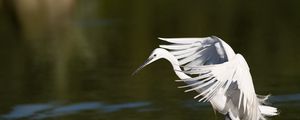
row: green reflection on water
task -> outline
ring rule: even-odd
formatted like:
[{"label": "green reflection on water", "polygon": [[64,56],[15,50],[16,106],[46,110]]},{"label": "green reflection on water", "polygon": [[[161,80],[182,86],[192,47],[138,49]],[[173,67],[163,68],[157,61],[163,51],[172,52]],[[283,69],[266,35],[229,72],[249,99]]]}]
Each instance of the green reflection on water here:
[{"label": "green reflection on water", "polygon": [[[120,1],[115,0],[65,1],[45,0],[41,2],[34,0],[30,2],[24,1],[1,0],[0,5],[0,56],[0,75],[1,113],[6,114],[14,106],[21,104],[29,104],[56,101],[63,101],[69,103],[88,101],[102,101],[110,103],[117,103],[135,101],[152,101],[160,111],[138,113],[129,110],[106,114],[90,114],[80,113],[69,116],[63,116],[62,119],[81,119],[86,118],[119,119],[211,119],[214,114],[210,108],[192,110],[188,108],[182,108],[182,101],[193,99],[191,94],[185,94],[175,87],[181,84],[173,82],[176,78],[175,74],[171,71],[171,66],[165,61],[159,61],[148,67],[132,78],[131,72],[143,62],[153,49],[161,43],[156,37],[200,37],[214,35],[219,36],[227,42],[238,52],[244,55],[250,66],[256,88],[257,93],[279,95],[299,93],[300,89],[299,75],[300,59],[298,46],[299,42],[300,16],[298,12],[300,8],[298,1],[220,1],[216,0],[208,1],[201,0],[197,1],[142,1],[138,0]],[[275,103],[282,111],[282,115],[273,119],[298,119],[299,108],[290,106],[299,106],[299,101],[290,103]]]}]

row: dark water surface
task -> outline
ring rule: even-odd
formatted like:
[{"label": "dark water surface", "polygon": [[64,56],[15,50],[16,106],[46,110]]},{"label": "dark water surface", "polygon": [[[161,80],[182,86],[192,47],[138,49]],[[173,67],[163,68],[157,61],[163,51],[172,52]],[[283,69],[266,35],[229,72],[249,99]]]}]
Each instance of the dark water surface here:
[{"label": "dark water surface", "polygon": [[170,64],[164,60],[157,61],[134,76],[130,75],[148,56],[160,44],[164,44],[156,37],[202,37],[216,35],[231,45],[236,52],[243,54],[249,64],[257,93],[262,95],[273,94],[269,101],[272,105],[279,108],[281,114],[270,119],[279,120],[300,120],[300,50],[299,46],[300,42],[300,1],[293,0],[277,1],[226,1],[213,0],[209,1],[199,0],[178,1],[170,0],[161,1],[157,0],[150,1],[132,0],[37,0],[25,1],[0,0],[0,119],[9,120],[29,119],[34,120],[50,120],[54,119],[69,120],[191,120],[215,120],[224,119],[221,115],[215,114],[208,103],[198,103],[191,98],[197,93],[185,93],[176,87],[183,84],[174,82],[177,78],[173,72]]}]

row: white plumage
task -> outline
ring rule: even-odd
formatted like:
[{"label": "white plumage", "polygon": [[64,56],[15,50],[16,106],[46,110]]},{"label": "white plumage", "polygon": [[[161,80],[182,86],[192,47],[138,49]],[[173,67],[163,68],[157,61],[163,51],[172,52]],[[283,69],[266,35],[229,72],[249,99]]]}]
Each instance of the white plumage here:
[{"label": "white plumage", "polygon": [[197,91],[199,94],[193,98],[199,98],[199,101],[209,101],[214,109],[223,114],[228,118],[234,120],[254,120],[265,119],[265,116],[273,116],[278,114],[276,108],[263,105],[263,104],[267,97],[258,98],[255,92],[248,64],[242,55],[235,53],[230,46],[218,37],[212,36],[213,37],[197,38],[158,38],[161,40],[172,43],[168,45],[160,45],[160,47],[154,50],[144,65],[141,66],[137,71],[149,64],[161,58],[167,59],[172,65],[176,74],[181,79],[175,81],[184,82],[188,85],[178,87],[181,88],[187,88],[184,92]]}]

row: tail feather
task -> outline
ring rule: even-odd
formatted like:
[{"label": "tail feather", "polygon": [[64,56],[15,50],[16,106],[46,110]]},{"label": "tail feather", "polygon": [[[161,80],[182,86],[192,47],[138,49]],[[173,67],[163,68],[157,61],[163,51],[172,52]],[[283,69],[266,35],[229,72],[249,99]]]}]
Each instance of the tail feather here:
[{"label": "tail feather", "polygon": [[267,116],[274,116],[279,114],[277,108],[269,106],[261,105],[260,104],[259,108],[262,114],[262,115]]}]

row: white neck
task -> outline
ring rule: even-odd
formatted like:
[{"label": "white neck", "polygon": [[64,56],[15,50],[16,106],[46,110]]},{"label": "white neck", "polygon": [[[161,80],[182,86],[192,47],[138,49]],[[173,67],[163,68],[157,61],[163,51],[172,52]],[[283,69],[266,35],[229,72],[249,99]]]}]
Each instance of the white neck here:
[{"label": "white neck", "polygon": [[185,79],[192,78],[183,72],[182,71],[180,67],[179,68],[179,63],[177,59],[169,52],[165,52],[165,54],[163,58],[164,58],[170,62],[171,63],[174,70],[177,76],[181,79]]}]

